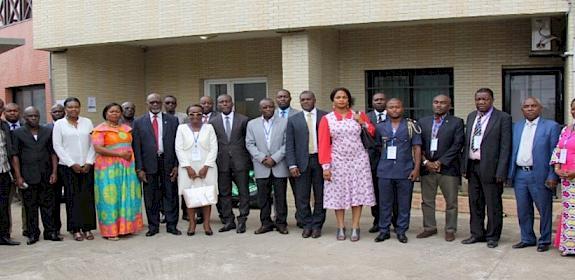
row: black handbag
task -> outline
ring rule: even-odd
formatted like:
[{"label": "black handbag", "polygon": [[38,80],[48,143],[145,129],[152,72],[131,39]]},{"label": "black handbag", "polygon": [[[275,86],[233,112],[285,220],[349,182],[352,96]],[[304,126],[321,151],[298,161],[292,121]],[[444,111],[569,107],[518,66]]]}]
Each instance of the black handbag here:
[{"label": "black handbag", "polygon": [[375,140],[369,134],[367,130],[367,128],[363,127],[361,129],[361,133],[360,135],[361,139],[364,149],[368,150],[369,149],[373,149],[375,146]]}]

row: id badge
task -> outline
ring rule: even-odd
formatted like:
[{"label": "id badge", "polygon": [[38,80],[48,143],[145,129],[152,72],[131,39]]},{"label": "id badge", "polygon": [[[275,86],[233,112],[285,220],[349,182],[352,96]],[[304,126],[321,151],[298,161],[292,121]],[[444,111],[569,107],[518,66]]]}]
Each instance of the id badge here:
[{"label": "id badge", "polygon": [[432,139],[430,145],[430,151],[434,152],[437,151],[438,147],[438,139],[436,138],[434,139]]},{"label": "id badge", "polygon": [[567,150],[565,149],[560,149],[560,152],[559,163],[564,164],[566,163],[567,154]]},{"label": "id badge", "polygon": [[388,146],[387,149],[387,159],[393,160],[397,159],[397,146]]},{"label": "id badge", "polygon": [[481,142],[482,138],[481,136],[474,136],[473,143],[473,149],[477,149],[476,150],[480,149]]},{"label": "id badge", "polygon": [[197,145],[192,148],[191,156],[191,160],[194,161],[201,161],[201,154],[200,149]]}]

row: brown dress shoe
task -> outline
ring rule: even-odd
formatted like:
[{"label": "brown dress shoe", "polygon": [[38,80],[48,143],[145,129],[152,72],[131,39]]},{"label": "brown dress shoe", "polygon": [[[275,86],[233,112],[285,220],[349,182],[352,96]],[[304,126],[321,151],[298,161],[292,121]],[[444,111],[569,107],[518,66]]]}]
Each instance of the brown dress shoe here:
[{"label": "brown dress shoe", "polygon": [[437,229],[433,230],[425,230],[417,235],[416,238],[420,239],[425,238],[431,237],[432,236],[436,234],[437,234]]},{"label": "brown dress shoe", "polygon": [[445,240],[449,242],[450,242],[455,240],[455,233],[453,232],[446,232],[445,235]]}]

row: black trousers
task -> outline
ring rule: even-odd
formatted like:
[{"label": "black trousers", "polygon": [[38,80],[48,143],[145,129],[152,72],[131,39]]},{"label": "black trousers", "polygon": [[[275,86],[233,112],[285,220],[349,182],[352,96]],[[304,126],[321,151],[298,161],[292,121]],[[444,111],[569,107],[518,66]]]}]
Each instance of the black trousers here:
[{"label": "black trousers", "polygon": [[[63,177],[64,177],[63,170],[68,166],[58,165],[57,170],[57,182],[51,186],[54,188],[54,195],[55,195],[53,211],[54,223],[55,231],[60,232],[62,226],[61,215],[61,203],[62,191],[64,186],[64,182]],[[70,229],[68,226],[68,231]]]},{"label": "black trousers", "polygon": [[[481,180],[480,161],[472,160],[468,161],[469,170],[469,183],[468,190],[470,214],[470,227],[471,235],[476,238],[484,238],[490,240],[498,241],[501,235],[503,223],[502,197],[503,189],[503,185],[492,182],[484,182]],[[485,214],[487,208],[487,228],[484,227]]]},{"label": "black trousers", "polygon": [[10,233],[10,226],[11,220],[10,213],[11,215],[10,208],[10,198],[11,178],[8,171],[0,174],[0,237],[9,237]]},{"label": "black trousers", "polygon": [[166,170],[164,163],[164,158],[160,155],[157,159],[158,163],[158,171],[154,174],[146,173],[147,183],[143,183],[143,190],[145,206],[149,230],[156,231],[159,229],[160,219],[160,209],[163,205],[163,209],[166,219],[166,225],[168,230],[176,230],[179,217],[179,197],[176,183],[171,181],[169,176],[172,170]]},{"label": "black trousers", "polygon": [[75,173],[72,168],[60,165],[62,180],[65,186],[66,209],[67,217],[67,230],[74,233],[82,231],[90,231],[96,229],[96,217],[94,191],[94,173],[92,169],[89,173]]},{"label": "black trousers", "polygon": [[39,209],[44,231],[44,236],[56,232],[54,224],[53,209],[55,196],[53,187],[48,182],[47,178],[43,178],[39,184],[29,184],[29,187],[21,190],[23,199],[24,206],[26,210],[26,221],[29,238],[30,237],[38,238],[40,234],[38,212]]},{"label": "black trousers", "polygon": [[[273,175],[273,172],[270,172],[270,176],[267,178],[257,178],[256,182],[258,190],[258,203],[260,207],[260,220],[263,227],[280,226],[287,226],[287,203],[286,199],[287,185],[287,178],[278,178]],[[271,208],[275,200],[275,223],[271,218]],[[272,196],[272,190],[273,192],[273,199]]]},{"label": "black trousers", "polygon": [[[320,164],[319,165],[317,154],[314,154],[309,157],[307,169],[298,177],[295,178],[296,200],[296,211],[301,216],[300,221],[304,228],[305,229],[322,229],[326,216],[326,211],[323,206],[323,170]],[[313,209],[313,213],[310,204],[312,189],[314,198]]]},{"label": "black trousers", "polygon": [[[373,222],[373,226],[379,226],[380,216],[380,211],[379,188],[379,179],[377,176],[377,170],[372,170],[372,179],[376,201],[376,205],[371,207],[371,213],[374,218]],[[391,223],[395,229],[398,227],[397,219],[398,215],[398,206],[397,195],[395,189],[393,189],[394,193],[393,194],[394,199],[392,207]]]},{"label": "black trousers", "polygon": [[239,196],[239,210],[238,223],[245,223],[249,214],[250,209],[249,204],[249,170],[235,171],[231,170],[218,170],[218,187],[219,193],[218,197],[220,206],[219,209],[220,213],[223,218],[225,224],[235,224],[235,217],[232,208],[232,180],[238,188]]}]

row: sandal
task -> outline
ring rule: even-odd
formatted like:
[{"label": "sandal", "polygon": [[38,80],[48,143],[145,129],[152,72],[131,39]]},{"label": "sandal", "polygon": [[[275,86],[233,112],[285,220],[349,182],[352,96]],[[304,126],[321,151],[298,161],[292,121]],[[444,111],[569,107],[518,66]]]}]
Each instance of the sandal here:
[{"label": "sandal", "polygon": [[83,241],[84,239],[84,237],[82,233],[81,232],[77,232],[73,234],[74,238],[74,240],[79,241]]},{"label": "sandal", "polygon": [[119,241],[120,239],[120,238],[116,236],[114,237],[106,237],[107,240],[112,241]]},{"label": "sandal", "polygon": [[88,232],[84,232],[85,236],[86,239],[88,240],[92,240],[94,239],[94,235],[90,232],[92,231],[86,231]]}]

